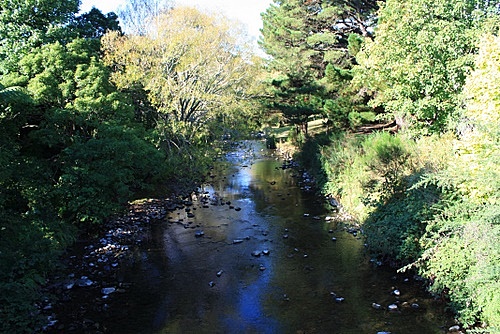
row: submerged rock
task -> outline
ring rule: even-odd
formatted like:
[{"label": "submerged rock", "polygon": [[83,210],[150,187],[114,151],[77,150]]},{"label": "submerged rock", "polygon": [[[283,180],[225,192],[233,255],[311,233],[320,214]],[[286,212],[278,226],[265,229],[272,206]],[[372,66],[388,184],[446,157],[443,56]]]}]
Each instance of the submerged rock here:
[{"label": "submerged rock", "polygon": [[93,283],[93,281],[89,279],[85,276],[83,276],[77,281],[77,285],[80,287],[87,287],[92,285]]},{"label": "submerged rock", "polygon": [[250,254],[255,257],[260,257],[262,253],[261,251],[257,250],[254,251]]},{"label": "submerged rock", "polygon": [[109,287],[101,289],[101,293],[105,295],[109,295],[110,294],[116,292],[116,288],[112,287]]},{"label": "submerged rock", "polygon": [[388,310],[391,311],[395,311],[399,308],[398,307],[396,304],[392,304],[388,306]]}]

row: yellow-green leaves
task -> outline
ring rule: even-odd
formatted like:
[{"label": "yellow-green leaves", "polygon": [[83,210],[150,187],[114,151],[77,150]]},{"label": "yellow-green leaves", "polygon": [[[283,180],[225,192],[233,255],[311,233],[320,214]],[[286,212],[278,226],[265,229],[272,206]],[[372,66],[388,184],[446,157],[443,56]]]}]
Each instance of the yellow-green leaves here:
[{"label": "yellow-green leaves", "polygon": [[177,128],[190,129],[186,135],[191,136],[198,130],[207,130],[206,124],[222,115],[228,106],[237,104],[239,100],[245,97],[245,90],[253,81],[252,63],[247,60],[248,56],[243,46],[237,43],[237,37],[233,33],[231,22],[224,18],[204,14],[193,8],[181,7],[160,15],[153,20],[153,25],[146,35],[119,36],[118,34],[110,34],[104,38],[105,61],[114,70],[113,79],[120,89],[143,89],[147,94],[148,101],[157,111],[164,124],[184,123]]}]

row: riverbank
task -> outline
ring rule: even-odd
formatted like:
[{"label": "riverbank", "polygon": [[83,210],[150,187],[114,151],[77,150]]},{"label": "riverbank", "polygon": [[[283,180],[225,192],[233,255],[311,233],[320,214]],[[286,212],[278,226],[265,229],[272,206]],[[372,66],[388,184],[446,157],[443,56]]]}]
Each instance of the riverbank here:
[{"label": "riverbank", "polygon": [[62,256],[62,264],[63,268],[58,275],[50,278],[43,290],[48,297],[40,306],[42,312],[49,320],[43,331],[49,333],[106,333],[105,321],[119,306],[113,303],[114,295],[119,294],[126,294],[131,283],[124,280],[123,271],[134,262],[134,253],[147,246],[151,237],[151,226],[157,221],[165,218],[167,213],[186,205],[187,200],[175,199],[147,199],[130,204],[127,214],[108,220],[102,227],[95,237],[78,241]]},{"label": "riverbank", "polygon": [[[440,333],[447,325],[434,300],[422,293],[420,282],[411,276],[395,274],[369,262],[366,256],[362,231],[342,223],[334,217],[333,207],[325,207],[325,199],[315,195],[312,177],[292,161],[283,161],[281,157],[268,155],[258,147],[248,144],[227,155],[228,162],[212,169],[207,181],[193,197],[176,200],[149,200],[131,205],[128,214],[110,222],[104,235],[81,249],[81,253],[70,256],[75,269],[62,278],[64,283],[56,286],[54,292],[64,298],[46,310],[56,320],[47,331],[53,333],[152,333],[157,332],[180,333],[201,330],[208,332],[235,332],[245,330],[260,333],[314,332],[337,328],[343,333],[366,333],[413,328],[428,333]],[[418,324],[408,327],[416,319],[420,319]]]}]

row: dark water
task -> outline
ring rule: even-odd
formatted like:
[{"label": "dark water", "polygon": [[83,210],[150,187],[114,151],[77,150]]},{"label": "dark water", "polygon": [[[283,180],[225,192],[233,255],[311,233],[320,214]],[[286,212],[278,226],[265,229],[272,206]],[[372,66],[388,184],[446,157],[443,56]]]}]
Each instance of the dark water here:
[{"label": "dark water", "polygon": [[[123,311],[107,325],[109,332],[118,333],[375,333],[385,331],[395,333],[441,333],[451,320],[442,313],[443,306],[422,292],[421,284],[410,275],[397,276],[390,269],[374,268],[365,254],[363,239],[347,232],[343,224],[325,221],[325,217],[332,214],[321,200],[310,193],[301,190],[293,170],[280,168],[281,162],[271,157],[262,156],[261,142],[248,142],[236,152],[228,155],[229,164],[216,167],[213,171],[213,182],[202,189],[211,200],[216,200],[217,204],[204,207],[200,200],[193,205],[194,218],[188,218],[185,210],[181,209],[170,214],[169,219],[156,225],[149,250],[140,254],[132,270],[125,274],[127,280],[133,283],[133,288],[126,295],[117,297]],[[253,256],[251,252],[269,250],[269,255]],[[391,313],[386,307],[395,303],[399,308]],[[380,310],[372,308],[374,302],[384,307]],[[400,296],[392,295],[394,289],[400,290]],[[205,234],[200,237],[195,234],[201,231]],[[335,297],[342,297],[343,301],[336,301]]]}]

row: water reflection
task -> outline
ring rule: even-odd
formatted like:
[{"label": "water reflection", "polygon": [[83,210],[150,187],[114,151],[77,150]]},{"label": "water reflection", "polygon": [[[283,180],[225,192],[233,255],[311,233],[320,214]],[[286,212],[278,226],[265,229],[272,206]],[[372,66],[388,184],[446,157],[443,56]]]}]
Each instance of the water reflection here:
[{"label": "water reflection", "polygon": [[[393,272],[373,268],[365,257],[363,242],[359,237],[346,232],[342,225],[325,221],[324,217],[329,214],[322,202],[312,194],[301,191],[292,170],[283,170],[279,161],[269,157],[260,157],[261,149],[258,143],[250,143],[228,157],[229,163],[214,167],[212,182],[202,188],[212,203],[208,208],[197,202],[192,209],[195,217],[189,218],[184,210],[173,211],[168,222],[159,227],[157,245],[138,262],[138,267],[131,273],[130,280],[138,283],[129,303],[140,305],[132,310],[133,317],[121,320],[121,326],[115,326],[112,332],[133,333],[373,333],[380,331],[404,333],[440,333],[445,318],[430,298],[422,293],[411,277],[393,277]],[[385,307],[392,303],[398,303],[398,312],[388,312]],[[403,306],[417,301],[422,308],[415,310]],[[397,287],[404,293],[398,297],[391,295],[392,287]],[[384,305],[384,311],[371,308],[373,301]],[[251,256],[254,251],[269,250],[268,255]],[[204,237],[195,237],[196,230],[204,231]]]}]

